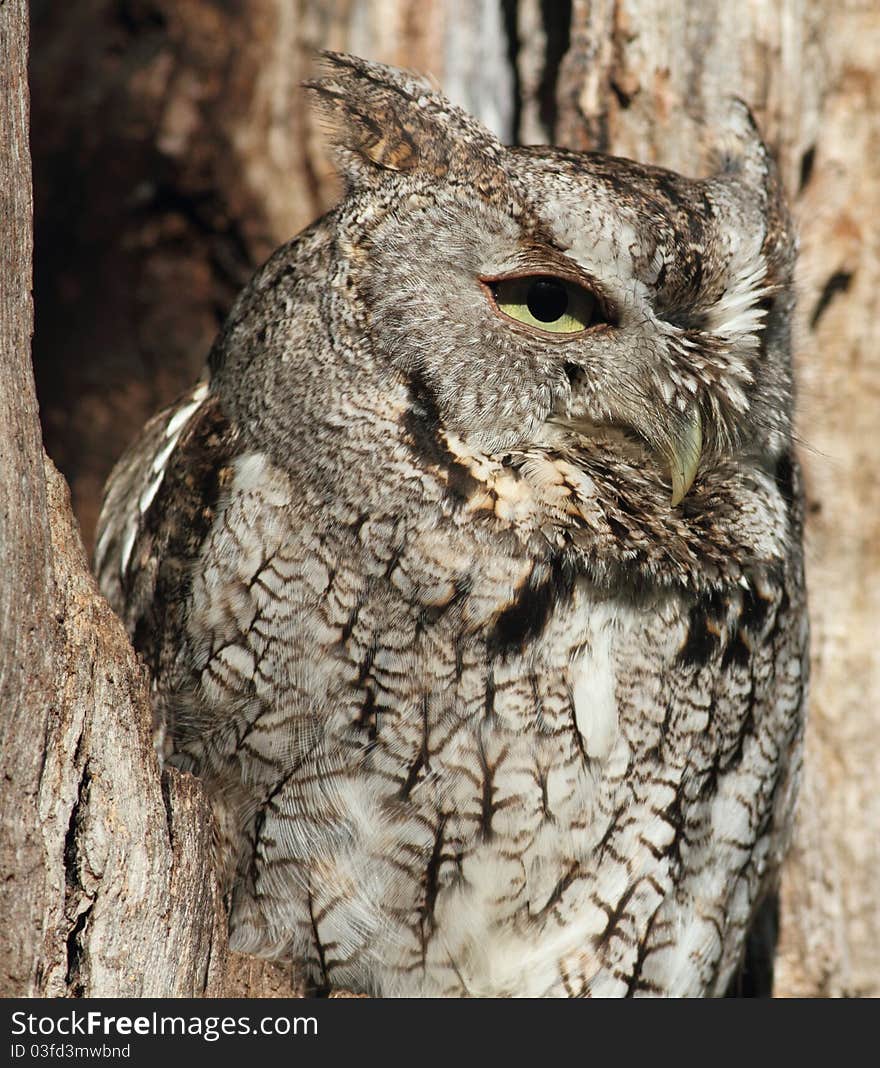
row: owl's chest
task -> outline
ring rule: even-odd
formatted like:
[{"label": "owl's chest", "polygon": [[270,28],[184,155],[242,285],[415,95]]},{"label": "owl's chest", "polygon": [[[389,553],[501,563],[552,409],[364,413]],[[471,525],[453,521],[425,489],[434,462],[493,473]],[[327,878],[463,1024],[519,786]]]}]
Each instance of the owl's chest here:
[{"label": "owl's chest", "polygon": [[[199,694],[219,722],[236,716],[236,730],[210,735],[247,756],[246,779],[260,815],[247,834],[233,917],[233,946],[325,963],[327,983],[384,993],[566,993],[564,977],[578,976],[576,987],[599,992],[639,956],[667,902],[681,901],[671,923],[691,923],[700,945],[718,938],[717,916],[694,919],[682,884],[690,869],[706,884],[699,894],[723,897],[744,870],[740,846],[762,827],[766,805],[746,805],[738,788],[713,806],[720,780],[719,752],[740,776],[741,725],[757,725],[760,691],[742,641],[721,657],[739,630],[670,596],[642,607],[519,557],[482,552],[429,524],[400,550],[395,523],[358,527],[371,546],[369,567],[330,549],[326,538],[300,531],[272,552],[228,552],[222,537],[194,586],[191,646],[204,657]],[[190,744],[198,765],[228,764],[228,755]],[[733,845],[705,851],[717,824]],[[256,524],[243,511],[233,528],[247,536]],[[741,896],[747,911],[754,887]],[[233,526],[233,503],[223,529]]]},{"label": "owl's chest", "polygon": [[[522,841],[526,812],[532,813],[538,825],[558,818],[561,806],[583,807],[585,793],[614,766],[621,740],[620,683],[629,668],[634,629],[639,623],[634,610],[614,600],[596,600],[585,590],[576,590],[566,604],[543,620],[540,633],[519,644],[500,648],[483,634],[469,639],[450,626],[446,634],[431,634],[416,649],[419,671],[389,670],[394,662],[380,651],[373,659],[368,677],[359,682],[373,708],[371,738],[363,750],[363,772],[384,777],[406,802],[437,808],[463,826],[472,823],[472,835],[486,841],[498,839],[512,821]],[[516,813],[513,821],[504,816],[508,809]]]},{"label": "owl's chest", "polygon": [[416,702],[380,711],[376,736],[362,766],[362,794],[386,832],[364,860],[365,869],[383,868],[389,851],[396,854],[389,877],[404,908],[396,917],[397,933],[377,951],[397,977],[386,990],[408,991],[408,968],[422,967],[425,990],[498,994],[523,991],[523,959],[534,962],[527,984],[530,993],[543,994],[558,981],[558,959],[597,932],[608,917],[590,897],[597,890],[592,873],[597,848],[628,801],[624,796],[632,749],[622,727],[619,693],[630,629],[637,624],[627,607],[577,592],[565,609],[549,616],[542,633],[526,647],[495,655],[482,644],[459,652],[459,669]]}]

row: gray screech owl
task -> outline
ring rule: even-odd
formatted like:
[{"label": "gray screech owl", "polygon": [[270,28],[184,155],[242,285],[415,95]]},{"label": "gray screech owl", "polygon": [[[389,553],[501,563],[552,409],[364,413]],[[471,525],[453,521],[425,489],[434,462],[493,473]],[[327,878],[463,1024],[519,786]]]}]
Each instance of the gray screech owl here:
[{"label": "gray screech owl", "polygon": [[740,962],[750,924],[775,881],[789,835],[800,767],[807,662],[800,475],[792,450],[791,308],[795,242],[771,162],[745,106],[733,105],[718,174],[700,181],[623,159],[551,148],[508,148],[415,76],[333,53],[311,91],[334,125],[334,147],[348,190],[340,205],[272,256],[239,297],[211,353],[207,380],[149,424],[109,479],[95,558],[101,583],[152,673],[157,717],[166,724],[175,763],[203,777],[217,816],[218,864],[229,893],[232,948],[293,962],[312,987],[338,986],[379,995],[710,995],[723,993]]}]

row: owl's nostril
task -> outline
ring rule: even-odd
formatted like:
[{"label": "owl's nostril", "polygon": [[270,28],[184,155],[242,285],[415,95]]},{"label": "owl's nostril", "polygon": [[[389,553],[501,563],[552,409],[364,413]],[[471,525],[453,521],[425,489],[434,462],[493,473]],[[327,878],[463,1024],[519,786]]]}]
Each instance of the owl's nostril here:
[{"label": "owl's nostril", "polygon": [[572,363],[567,362],[563,364],[563,370],[570,384],[573,386],[581,374],[581,368]]}]

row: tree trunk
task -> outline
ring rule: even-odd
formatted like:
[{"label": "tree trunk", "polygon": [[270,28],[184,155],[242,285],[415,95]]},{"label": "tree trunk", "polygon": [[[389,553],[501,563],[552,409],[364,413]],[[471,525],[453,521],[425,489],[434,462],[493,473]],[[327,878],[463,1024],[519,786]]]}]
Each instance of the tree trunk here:
[{"label": "tree trunk", "polygon": [[0,455],[4,477],[0,484],[0,539],[5,567],[0,574],[0,604],[3,610],[0,661],[3,783],[0,856],[4,876],[0,890],[5,951],[0,976],[0,995],[51,995],[190,994],[219,991],[225,964],[225,926],[208,859],[210,821],[198,783],[190,777],[168,774],[161,783],[152,743],[148,687],[122,627],[96,589],[89,572],[63,480],[43,455],[30,360],[32,225],[26,70],[27,4],[10,0],[0,7],[3,92],[0,96],[0,144],[4,145],[0,228]]},{"label": "tree trunk", "polygon": [[[874,476],[880,373],[880,254],[865,221],[880,216],[879,13],[870,0],[780,0],[775,6],[645,0],[420,0],[238,0],[84,0],[74,6],[34,0],[32,64],[37,317],[34,356],[47,449],[70,480],[77,517],[90,545],[103,481],[127,441],[152,412],[194,381],[234,293],[268,252],[331,204],[339,191],[299,88],[314,47],[336,48],[432,73],[446,91],[506,139],[597,148],[697,173],[706,170],[716,100],[734,93],[750,102],[775,152],[803,233],[797,349],[802,394],[800,429],[810,495],[809,560],[814,640],[814,676],[806,777],[797,839],[783,882],[777,994],[880,993],[880,915],[872,888],[880,877],[880,805],[874,784],[880,762],[880,667],[870,625],[880,611],[880,483]],[[151,746],[148,686],[120,625],[93,587],[62,479],[43,459],[29,359],[31,243],[24,0],[0,2],[0,198],[0,462],[0,539],[5,567],[0,576],[0,701],[3,773],[0,854],[4,930],[16,933],[0,966],[0,995],[283,995],[296,992],[287,969],[227,953],[223,910],[208,866],[209,818],[197,781],[159,768]]]}]

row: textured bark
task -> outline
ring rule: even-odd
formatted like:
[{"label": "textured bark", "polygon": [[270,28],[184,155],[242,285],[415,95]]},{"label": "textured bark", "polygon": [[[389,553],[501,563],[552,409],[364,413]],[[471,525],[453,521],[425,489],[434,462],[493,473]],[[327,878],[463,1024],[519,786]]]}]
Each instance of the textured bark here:
[{"label": "textured bark", "polygon": [[[195,379],[228,304],[257,262],[335,200],[338,188],[299,88],[314,47],[338,48],[434,74],[447,92],[507,139],[597,148],[702,174],[709,169],[717,101],[732,93],[749,101],[776,153],[802,232],[797,356],[801,383],[801,432],[810,499],[808,558],[814,640],[813,696],[801,820],[783,883],[777,994],[880,994],[880,908],[873,888],[880,879],[880,664],[873,637],[880,606],[880,482],[876,478],[880,400],[880,246],[874,221],[880,216],[880,14],[872,0],[780,0],[772,4],[638,0],[373,0],[85,0],[75,5],[34,0],[32,74],[37,316],[34,356],[47,449],[69,479],[86,543],[91,543],[101,485],[115,458],[148,416]],[[150,743],[147,687],[121,628],[93,587],[61,479],[43,461],[29,360],[31,243],[24,0],[0,2],[0,442],[0,709],[2,916],[9,938],[0,965],[0,994],[288,994],[296,991],[288,968],[227,954],[223,913],[208,867],[210,824],[197,781],[168,772],[162,780]]]},{"label": "textured bark", "polygon": [[152,744],[147,684],[122,627],[94,588],[62,478],[43,457],[30,361],[31,307],[31,188],[27,138],[26,3],[12,0],[0,6],[0,53],[3,57],[0,102],[0,142],[4,146],[0,214],[0,407],[0,539],[5,567],[0,572],[0,711],[2,715],[2,812],[0,820],[0,915],[5,933],[0,995],[198,993],[212,989],[225,954],[225,931],[209,865],[209,821],[197,782],[174,774],[161,783]]},{"label": "textured bark", "polygon": [[807,789],[801,805],[801,832],[785,880],[783,902],[788,925],[781,961],[781,991],[880,996],[880,794],[876,788],[880,772],[880,478],[880,226],[880,9],[874,2],[829,5],[821,30],[823,107],[815,131],[815,160],[798,202],[802,237],[801,286],[802,345],[800,353],[802,400],[801,432],[811,500],[808,546],[808,577],[812,592],[813,657],[812,720],[808,734]]},{"label": "textured bark", "polygon": [[71,512],[66,485],[48,461],[46,475],[54,580],[54,617],[59,625],[53,657],[53,695],[38,802],[39,824],[47,871],[42,959],[35,989],[50,996],[190,996],[218,992],[225,961],[225,928],[210,861],[211,819],[198,781],[169,769],[161,776],[153,747],[147,679],[134,657],[123,627],[95,588]]},{"label": "textured bark", "polygon": [[0,548],[4,565],[0,572],[0,774],[3,812],[0,821],[0,862],[4,876],[0,886],[0,902],[5,931],[18,930],[0,964],[0,995],[16,990],[38,967],[46,875],[37,824],[37,799],[44,755],[52,681],[51,644],[54,628],[51,598],[51,563],[46,500],[42,476],[42,451],[29,355],[33,321],[30,287],[32,247],[30,162],[28,153],[27,36],[25,2],[14,0],[0,7],[0,290]]}]

